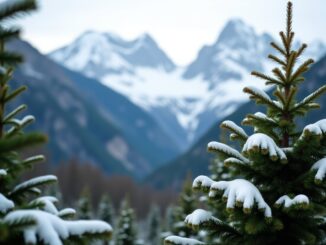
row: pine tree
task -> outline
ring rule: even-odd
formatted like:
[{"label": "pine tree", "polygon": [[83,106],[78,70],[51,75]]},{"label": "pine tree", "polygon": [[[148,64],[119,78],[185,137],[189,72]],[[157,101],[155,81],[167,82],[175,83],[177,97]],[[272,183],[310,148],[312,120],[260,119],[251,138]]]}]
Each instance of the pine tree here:
[{"label": "pine tree", "polygon": [[173,217],[174,222],[173,226],[171,230],[171,233],[175,235],[189,237],[193,237],[191,238],[197,237],[198,233],[198,232],[193,230],[184,223],[184,221],[187,215],[195,210],[198,206],[197,196],[192,189],[190,178],[189,178],[185,181],[183,189],[180,195],[177,207],[174,208]]},{"label": "pine tree", "polygon": [[147,244],[154,245],[160,244],[161,242],[160,243],[161,237],[160,239],[161,227],[161,216],[160,211],[158,207],[154,205],[155,206],[152,206],[149,212],[147,220]]},{"label": "pine tree", "polygon": [[97,215],[99,219],[109,223],[112,224],[114,223],[114,208],[110,197],[106,194],[104,194],[101,199],[98,208],[98,215]]},{"label": "pine tree", "polygon": [[88,220],[92,218],[93,216],[93,208],[92,208],[90,192],[88,188],[85,188],[81,193],[79,200],[78,199],[77,204],[78,218]]},{"label": "pine tree", "polygon": [[135,225],[135,218],[133,209],[131,208],[127,199],[125,200],[124,200],[121,206],[120,216],[118,222],[116,230],[116,234],[115,243],[117,245],[136,245],[137,243],[137,235]]},{"label": "pine tree", "polygon": [[13,66],[21,62],[23,58],[18,54],[5,50],[5,43],[10,39],[19,37],[19,29],[10,27],[7,21],[19,17],[36,9],[36,4],[34,0],[21,0],[19,1],[8,1],[0,4],[0,244],[38,244],[59,245],[69,241],[75,241],[80,244],[84,244],[92,239],[108,239],[111,234],[111,227],[107,223],[100,221],[66,221],[65,219],[75,214],[74,210],[69,209],[58,210],[55,205],[58,201],[55,197],[49,196],[42,196],[43,187],[56,182],[57,180],[56,176],[50,175],[36,177],[23,182],[19,184],[19,179],[22,173],[35,164],[45,160],[42,155],[31,156],[25,159],[22,156],[21,151],[34,145],[44,143],[47,137],[39,133],[24,133],[25,128],[35,120],[33,116],[29,115],[22,118],[18,118],[19,114],[28,107],[25,105],[21,105],[12,110],[10,109],[19,95],[26,90],[27,86],[21,86],[17,88],[13,89],[10,83],[14,71]]},{"label": "pine tree", "polygon": [[[272,85],[273,94],[269,95],[263,91],[254,87],[247,87],[243,90],[253,100],[267,108],[266,113],[259,112],[247,115],[242,123],[253,128],[254,133],[249,136],[240,126],[230,121],[223,122],[221,126],[231,131],[231,139],[238,141],[239,151],[225,144],[211,141],[208,145],[208,151],[218,154],[228,169],[232,179],[215,181],[206,176],[198,176],[193,182],[193,188],[202,191],[215,205],[209,205],[210,211],[198,209],[187,216],[185,220],[186,224],[196,230],[201,229],[210,231],[210,236],[215,238],[208,244],[325,244],[326,222],[325,216],[326,210],[325,178],[326,170],[326,118],[300,129],[296,125],[301,116],[305,116],[311,109],[320,108],[316,101],[326,90],[326,84],[303,99],[298,98],[297,93],[301,83],[305,80],[303,75],[313,63],[312,59],[302,62],[297,62],[308,45],[304,44],[297,49],[293,48],[294,33],[292,29],[292,5],[290,1],[287,6],[286,32],[280,32],[281,44],[271,43],[277,54],[272,54],[267,57],[278,65],[269,76],[255,70],[252,75],[264,80],[267,85]],[[197,240],[172,236],[165,239],[166,244],[206,244]]]}]

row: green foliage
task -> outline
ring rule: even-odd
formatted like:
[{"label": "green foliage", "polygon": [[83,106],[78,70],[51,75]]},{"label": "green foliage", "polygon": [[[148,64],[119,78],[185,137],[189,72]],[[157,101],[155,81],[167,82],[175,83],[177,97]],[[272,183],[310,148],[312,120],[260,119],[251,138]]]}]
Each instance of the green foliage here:
[{"label": "green foliage", "polygon": [[117,245],[136,245],[137,243],[137,235],[135,225],[135,217],[133,209],[131,208],[127,199],[125,199],[122,204],[121,207],[120,215],[116,229],[117,234],[116,232],[115,243]]},{"label": "green foliage", "polygon": [[[251,99],[267,108],[266,115],[260,112],[247,115],[241,124],[253,127],[255,133],[249,137],[236,123],[228,121],[222,122],[221,127],[231,132],[231,140],[235,141],[232,147],[226,144],[215,142],[208,143],[208,151],[217,154],[219,158],[216,163],[212,165],[213,174],[211,178],[204,176],[196,177],[192,187],[208,196],[204,207],[211,212],[200,210],[194,213],[185,221],[195,230],[206,230],[205,244],[323,244],[326,234],[325,218],[326,208],[325,176],[326,172],[326,119],[321,120],[313,124],[308,125],[302,130],[297,126],[298,116],[305,116],[310,110],[320,108],[316,100],[326,92],[325,85],[303,99],[297,98],[301,83],[304,82],[304,74],[314,62],[310,59],[299,63],[300,57],[306,48],[306,44],[301,45],[297,50],[293,48],[294,33],[292,29],[292,2],[287,5],[287,23],[285,32],[280,32],[281,43],[271,43],[277,54],[272,54],[267,57],[278,66],[272,70],[272,75],[266,75],[260,72],[254,71],[252,75],[265,81],[266,85],[273,85],[274,92],[272,96],[254,87],[247,87],[243,89]],[[172,239],[168,239],[170,244]]]},{"label": "green foliage", "polygon": [[111,224],[113,224],[114,218],[114,208],[111,200],[109,196],[110,195],[104,194],[101,199],[98,208],[98,218],[102,220]]},{"label": "green foliage", "polygon": [[55,205],[58,200],[50,196],[41,196],[44,187],[57,182],[56,176],[50,175],[42,176],[19,182],[22,173],[36,164],[45,160],[42,155],[30,156],[26,158],[22,157],[21,151],[39,144],[46,142],[47,137],[39,132],[25,133],[24,129],[36,120],[33,116],[28,115],[20,119],[19,116],[28,107],[25,105],[19,105],[15,108],[11,110],[7,109],[13,107],[18,96],[25,92],[27,87],[22,85],[15,89],[12,89],[11,83],[13,75],[13,65],[21,61],[22,57],[19,54],[7,52],[4,45],[7,40],[18,37],[19,33],[19,29],[9,27],[4,21],[19,17],[30,12],[36,8],[36,2],[33,0],[22,0],[18,1],[8,1],[0,4],[0,244],[63,244],[63,242],[72,242],[78,240],[78,244],[90,244],[86,242],[101,239],[108,240],[112,233],[110,225],[104,222],[96,221],[65,221],[63,218],[71,217],[74,213],[73,209],[58,210]]},{"label": "green foliage", "polygon": [[89,220],[90,219],[93,217],[93,208],[92,208],[90,192],[88,188],[85,188],[82,192],[78,201],[77,202],[77,206],[78,218],[83,219]]},{"label": "green foliage", "polygon": [[161,216],[159,208],[156,206],[152,206],[148,215],[147,222],[147,243],[153,245],[160,244],[160,240],[161,224]]}]

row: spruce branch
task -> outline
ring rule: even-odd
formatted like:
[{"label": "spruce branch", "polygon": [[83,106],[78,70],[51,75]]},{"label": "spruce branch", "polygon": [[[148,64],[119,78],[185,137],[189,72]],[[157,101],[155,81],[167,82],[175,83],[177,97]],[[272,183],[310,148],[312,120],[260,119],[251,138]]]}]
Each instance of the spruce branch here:
[{"label": "spruce branch", "polygon": [[36,133],[31,133],[23,135],[20,136],[16,136],[9,138],[0,139],[0,153],[15,151],[20,149],[25,148],[38,144],[45,143],[47,139],[47,137],[42,134]]},{"label": "spruce branch", "polygon": [[276,50],[284,56],[286,56],[286,51],[282,49],[279,45],[274,42],[271,42],[270,45]]},{"label": "spruce branch", "polygon": [[268,105],[274,109],[280,111],[282,111],[283,108],[278,104],[271,100],[271,98],[263,91],[254,87],[246,87],[243,89],[243,93],[244,92],[251,95],[250,98],[256,100],[258,104],[259,103],[262,103]]},{"label": "spruce branch", "polygon": [[273,74],[281,81],[282,81],[284,85],[285,84],[287,83],[287,79],[286,78],[282,72],[279,68],[276,68],[272,70]]},{"label": "spruce branch", "polygon": [[310,59],[309,59],[306,61],[297,68],[297,69],[293,74],[290,79],[290,83],[294,82],[297,79],[305,72],[308,70],[310,65],[314,63],[314,60]]},{"label": "spruce branch", "polygon": [[302,44],[300,48],[298,49],[297,53],[297,57],[301,56],[301,55],[307,47],[307,44]]},{"label": "spruce branch", "polygon": [[252,74],[251,75],[255,76],[261,79],[266,80],[266,85],[274,84],[279,85],[283,85],[282,81],[277,80],[271,77],[259,72],[255,71],[254,71],[250,73]]},{"label": "spruce branch", "polygon": [[286,63],[282,60],[275,56],[271,54],[267,56],[269,57],[268,58],[279,64],[283,66],[286,66]]},{"label": "spruce branch", "polygon": [[16,116],[19,113],[27,109],[27,106],[25,104],[18,106],[18,107],[6,115],[3,120],[3,123],[5,123]]},{"label": "spruce branch", "polygon": [[25,14],[27,14],[31,12],[32,11],[36,10],[37,6],[36,1],[34,0],[29,0],[11,1],[7,0],[9,1],[3,2],[0,6],[0,21],[3,21],[9,19],[20,17]]},{"label": "spruce branch", "polygon": [[244,130],[236,124],[234,122],[227,120],[228,121],[223,121],[220,126],[222,128],[230,130],[232,132],[242,140],[245,141],[248,137],[248,136]]},{"label": "spruce branch", "polygon": [[326,85],[324,85],[306,97],[300,102],[294,105],[294,107],[290,110],[293,112],[294,112],[305,106],[309,104],[322,95],[326,92]]},{"label": "spruce branch", "polygon": [[20,35],[20,29],[12,27],[13,28],[1,29],[0,30],[0,40],[7,41],[11,39],[16,38]]}]

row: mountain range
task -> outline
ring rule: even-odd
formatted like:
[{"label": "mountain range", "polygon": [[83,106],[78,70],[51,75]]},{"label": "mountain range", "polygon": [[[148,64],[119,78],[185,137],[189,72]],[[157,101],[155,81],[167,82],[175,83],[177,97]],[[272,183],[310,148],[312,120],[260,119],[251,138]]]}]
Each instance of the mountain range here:
[{"label": "mountain range", "polygon": [[[257,85],[263,89],[263,83],[259,82],[249,75],[252,70],[268,71],[271,65],[265,57],[271,52],[270,42],[274,40],[272,36],[266,33],[259,34],[251,27],[239,19],[233,19],[227,23],[213,44],[204,46],[198,53],[197,58],[186,67],[178,67],[149,35],[145,34],[131,41],[126,41],[115,34],[90,31],[84,33],[71,43],[50,53],[49,57],[68,68],[82,73],[86,76],[97,79],[105,85],[127,97],[131,101],[151,114],[160,125],[179,146],[182,150],[186,150],[208,130],[214,122],[232,113],[243,103],[247,101],[247,97],[241,91],[245,85]],[[326,53],[326,45],[321,42],[313,42],[308,56],[317,59]]]},{"label": "mountain range", "polygon": [[[149,35],[145,34],[134,40],[126,41],[115,34],[90,31],[84,33],[73,42],[52,52],[46,56],[26,42],[17,40],[10,43],[9,48],[22,53],[27,61],[15,73],[15,84],[26,83],[31,89],[21,99],[29,105],[28,113],[35,115],[37,119],[36,124],[31,129],[40,129],[49,135],[49,142],[47,146],[50,161],[56,164],[77,157],[80,161],[94,163],[109,174],[125,174],[140,178],[145,178],[161,187],[169,183],[178,183],[179,176],[184,176],[188,170],[198,173],[207,170],[207,164],[199,164],[208,160],[202,143],[209,137],[218,135],[215,128],[217,122],[230,115],[238,115],[248,110],[247,97],[242,92],[243,86],[254,85],[262,88],[264,84],[247,75],[254,69],[265,71],[272,65],[264,57],[270,52],[269,43],[274,38],[267,34],[257,34],[253,28],[236,19],[228,22],[213,44],[205,46],[199,51],[197,58],[186,67],[178,67]],[[321,42],[315,42],[305,55],[318,59],[326,52],[326,46]],[[198,158],[197,165],[189,164],[194,153]]]},{"label": "mountain range", "polygon": [[168,160],[176,156],[180,151],[178,147],[150,115],[132,103],[128,99],[97,81],[67,69],[59,65],[40,53],[27,42],[16,40],[8,44],[8,48],[24,55],[25,63],[16,70],[14,76],[14,83],[17,87],[20,83],[26,83],[30,90],[19,99],[16,104],[24,102],[29,106],[27,113],[35,116],[37,120],[31,129],[41,130],[49,135],[49,141],[47,148],[49,155],[49,160],[55,164],[77,157],[81,162],[88,162],[96,164],[109,174],[127,174],[136,177],[143,177]]}]

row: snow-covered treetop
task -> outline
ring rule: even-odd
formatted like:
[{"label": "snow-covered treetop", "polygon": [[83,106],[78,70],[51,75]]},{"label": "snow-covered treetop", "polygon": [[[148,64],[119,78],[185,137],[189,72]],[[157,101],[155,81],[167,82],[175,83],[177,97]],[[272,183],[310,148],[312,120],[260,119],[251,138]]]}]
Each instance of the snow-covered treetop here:
[{"label": "snow-covered treetop", "polygon": [[256,202],[258,204],[258,208],[264,211],[264,215],[268,218],[272,216],[271,208],[269,206],[264,200],[261,194],[257,188],[253,184],[246,180],[241,179],[237,179],[230,181],[214,181],[209,178],[205,176],[199,176],[194,180],[193,185],[194,188],[198,188],[203,187],[209,190],[209,196],[212,198],[216,196],[219,191],[224,191],[223,198],[227,199],[227,209],[234,209],[236,205],[239,206],[243,206],[243,210],[245,213],[249,213]]},{"label": "snow-covered treetop", "polygon": [[309,204],[309,198],[305,195],[301,194],[296,196],[292,199],[287,195],[285,195],[279,198],[275,203],[276,206],[279,207],[284,204],[284,207],[287,208],[288,208],[294,205],[298,205],[304,207],[304,208],[308,206]]},{"label": "snow-covered treetop", "polygon": [[258,133],[251,135],[247,140],[242,151],[244,154],[249,156],[252,153],[257,153],[259,152],[264,155],[269,154],[270,159],[274,161],[278,160],[279,158],[282,163],[286,163],[287,159],[286,155],[283,151],[283,150],[278,147],[272,138],[264,134],[260,133]]}]

